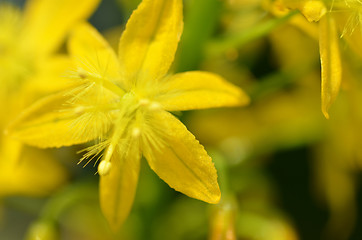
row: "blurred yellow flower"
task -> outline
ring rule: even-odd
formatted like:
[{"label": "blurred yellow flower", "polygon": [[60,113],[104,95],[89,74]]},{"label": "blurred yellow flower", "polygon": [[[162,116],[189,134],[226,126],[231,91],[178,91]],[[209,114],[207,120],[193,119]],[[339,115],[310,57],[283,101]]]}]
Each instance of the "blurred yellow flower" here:
[{"label": "blurred yellow flower", "polygon": [[[32,0],[27,2],[24,13],[9,3],[0,3],[0,127],[1,134],[9,122],[32,100],[67,84],[60,76],[70,65],[70,60],[64,55],[55,53],[63,42],[64,38],[74,23],[89,16],[98,4],[99,0],[84,0],[75,2],[68,0],[57,0],[53,1],[41,0]],[[65,181],[65,173],[63,168],[48,155],[37,150],[25,148],[19,143],[2,136],[0,140],[0,186],[1,184],[0,195],[19,194],[41,195],[49,193],[50,189],[54,189]],[[39,172],[43,173],[41,179]]]},{"label": "blurred yellow flower", "polygon": [[69,49],[77,68],[72,76],[79,84],[74,88],[45,98],[28,109],[11,128],[13,136],[29,144],[41,147],[59,147],[81,143],[97,139],[99,144],[89,147],[83,159],[91,157],[101,159],[98,169],[100,176],[100,198],[102,210],[114,230],[118,228],[126,218],[132,205],[138,179],[141,155],[144,155],[153,171],[173,188],[191,197],[211,203],[217,203],[220,198],[216,169],[203,147],[178,119],[168,112],[226,106],[237,106],[246,104],[250,101],[241,89],[227,82],[220,76],[210,73],[197,71],[168,75],[167,73],[173,60],[183,28],[182,0],[144,0],[131,16],[119,44],[119,58],[98,32],[86,23],[77,26],[70,37]]},{"label": "blurred yellow flower", "polygon": [[93,11],[100,0],[85,1],[87,0],[77,1],[77,5],[71,0],[61,1],[32,0],[28,1],[23,14],[15,7],[9,4],[0,4],[0,74],[1,83],[0,98],[2,119],[9,119],[9,113],[15,112],[16,115],[27,101],[32,101],[34,97],[47,91],[57,89],[60,85],[64,85],[64,80],[59,81],[61,75],[69,66],[69,60],[65,55],[56,53],[73,24],[80,20],[86,19]]},{"label": "blurred yellow flower", "polygon": [[[342,66],[340,50],[340,37],[346,36],[352,34],[356,29],[360,30],[362,18],[362,5],[360,1],[356,0],[338,0],[334,1],[312,0],[302,0],[298,1],[292,0],[282,0],[274,2],[273,12],[278,15],[281,14],[282,7],[292,9],[299,9],[300,11],[311,24],[318,21],[319,33],[319,43],[321,66],[321,91],[322,111],[326,118],[329,118],[329,109],[335,100],[339,92],[342,79]],[[346,22],[341,20],[340,15],[347,15],[348,20]],[[360,35],[358,40],[360,43]],[[279,9],[279,11],[274,10]]]}]

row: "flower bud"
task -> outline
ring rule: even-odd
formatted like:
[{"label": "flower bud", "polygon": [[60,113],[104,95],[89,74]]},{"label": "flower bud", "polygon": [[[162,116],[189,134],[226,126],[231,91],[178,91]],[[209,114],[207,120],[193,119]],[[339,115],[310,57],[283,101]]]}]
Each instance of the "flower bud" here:
[{"label": "flower bud", "polygon": [[32,224],[28,231],[27,235],[26,240],[60,240],[59,235],[57,227],[54,224],[46,222],[37,222],[33,224]]},{"label": "flower bud", "polygon": [[311,0],[305,2],[301,10],[301,11],[305,17],[306,17],[309,22],[317,22],[326,14],[327,10],[323,2],[321,1],[315,0]]},{"label": "flower bud", "polygon": [[209,240],[236,240],[235,224],[236,206],[234,199],[222,199],[221,201],[215,208],[211,218],[211,228]]}]

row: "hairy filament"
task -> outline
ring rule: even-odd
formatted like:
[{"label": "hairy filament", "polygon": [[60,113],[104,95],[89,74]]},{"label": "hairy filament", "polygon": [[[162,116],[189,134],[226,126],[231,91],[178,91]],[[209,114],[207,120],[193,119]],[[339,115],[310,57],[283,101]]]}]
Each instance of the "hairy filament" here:
[{"label": "hairy filament", "polygon": [[92,81],[98,84],[100,84],[107,89],[119,96],[123,96],[125,93],[125,91],[118,86],[112,82],[102,77],[97,76],[93,75],[88,75],[87,78]]}]

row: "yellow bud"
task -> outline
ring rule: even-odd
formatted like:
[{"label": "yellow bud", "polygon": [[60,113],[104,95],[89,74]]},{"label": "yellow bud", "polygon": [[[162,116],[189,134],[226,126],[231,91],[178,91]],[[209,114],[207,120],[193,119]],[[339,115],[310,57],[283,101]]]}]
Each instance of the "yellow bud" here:
[{"label": "yellow bud", "polygon": [[326,14],[327,10],[323,2],[316,0],[309,0],[311,1],[306,1],[304,5],[302,7],[301,11],[305,17],[306,17],[309,22],[317,22]]},{"label": "yellow bud", "polygon": [[210,240],[218,240],[222,239],[227,240],[236,240],[235,222],[237,210],[236,201],[231,197],[227,197],[222,200],[219,204],[214,206],[214,210],[211,219],[211,223]]},{"label": "yellow bud", "polygon": [[98,166],[98,171],[99,175],[103,176],[107,175],[110,171],[111,167],[111,163],[112,162],[108,161],[103,160],[103,162],[102,160]]}]

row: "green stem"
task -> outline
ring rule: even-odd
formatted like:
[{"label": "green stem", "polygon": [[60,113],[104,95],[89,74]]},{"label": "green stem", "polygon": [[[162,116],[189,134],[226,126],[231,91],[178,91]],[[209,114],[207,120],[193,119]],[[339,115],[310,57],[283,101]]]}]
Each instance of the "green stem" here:
[{"label": "green stem", "polygon": [[224,194],[225,196],[230,194],[230,190],[229,181],[230,183],[229,177],[228,168],[226,160],[222,153],[217,150],[214,150],[210,152],[210,156],[211,155],[216,168],[218,173],[218,179],[220,186],[220,188],[223,196]]},{"label": "green stem", "polygon": [[219,39],[216,39],[208,43],[207,50],[208,55],[212,56],[221,54],[228,50],[232,48],[239,48],[247,43],[264,36],[270,33],[272,30],[288,21],[291,17],[298,13],[297,9],[295,11],[291,11],[284,16],[280,18],[275,18],[268,21],[260,24],[244,31],[233,35],[225,36]]},{"label": "green stem", "polygon": [[278,71],[280,72],[273,73],[263,78],[252,86],[250,88],[248,91],[249,96],[250,96],[253,102],[264,97],[269,94],[274,93],[288,86],[301,79],[312,72],[319,63],[319,62],[314,61],[302,64],[289,69]]},{"label": "green stem", "polygon": [[98,195],[94,194],[97,190],[92,184],[86,183],[80,183],[71,186],[62,191],[58,194],[52,198],[50,200],[44,208],[41,214],[40,218],[45,221],[56,222],[62,214],[68,210],[71,207],[84,201],[88,199],[96,199]]}]

